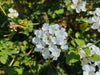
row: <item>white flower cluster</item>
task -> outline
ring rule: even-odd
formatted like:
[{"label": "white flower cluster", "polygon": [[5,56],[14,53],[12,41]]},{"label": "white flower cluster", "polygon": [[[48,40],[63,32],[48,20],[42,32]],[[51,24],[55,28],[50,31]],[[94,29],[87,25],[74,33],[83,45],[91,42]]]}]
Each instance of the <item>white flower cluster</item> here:
[{"label": "white flower cluster", "polygon": [[51,58],[53,58],[53,60],[57,60],[57,59],[60,55],[61,50],[59,48],[66,50],[68,49],[68,45],[66,45],[67,41],[66,38],[68,37],[67,33],[66,33],[64,28],[59,28],[61,27],[57,24],[49,26],[50,25],[46,23],[44,24],[43,25],[43,26],[41,30],[37,30],[36,29],[35,34],[37,36],[32,39],[32,43],[36,45],[35,50],[35,51],[40,52],[41,52],[44,59],[46,59],[50,57]]},{"label": "white flower cluster", "polygon": [[86,9],[85,7],[86,5],[86,1],[78,0],[72,0],[73,4],[71,6],[72,9],[76,9],[76,12],[79,13],[81,12],[79,11],[84,11],[85,13]]},{"label": "white flower cluster", "polygon": [[15,10],[11,8],[9,10],[10,14],[9,12],[8,17],[13,18],[15,18],[19,16],[18,12]]},{"label": "white flower cluster", "polygon": [[[82,59],[82,61],[84,65],[82,68],[83,72],[83,75],[100,75],[100,68],[97,72],[96,67],[97,66],[100,64],[100,61],[96,61],[86,57],[86,54],[84,50],[82,49],[81,49],[79,54],[81,59]],[[93,56],[91,55],[96,54],[100,56],[100,48],[94,45],[90,46],[92,43],[88,43],[88,44],[83,47],[91,46],[89,48],[89,49],[91,53],[89,56]]]},{"label": "white flower cluster", "polygon": [[99,29],[97,30],[100,31],[100,8],[96,8],[96,9],[97,10],[88,12],[92,15],[94,16],[88,19],[90,20],[87,20],[87,22],[90,22],[88,23],[93,24],[91,28],[95,30],[95,29]]}]

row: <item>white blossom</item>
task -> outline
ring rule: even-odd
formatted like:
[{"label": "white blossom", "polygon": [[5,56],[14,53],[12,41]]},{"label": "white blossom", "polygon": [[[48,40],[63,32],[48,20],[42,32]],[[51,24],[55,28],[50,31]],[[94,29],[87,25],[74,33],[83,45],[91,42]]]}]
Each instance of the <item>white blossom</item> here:
[{"label": "white blossom", "polygon": [[98,29],[96,30],[100,31],[100,20],[99,22],[100,18],[100,8],[96,8],[96,9],[97,10],[88,12],[92,15],[94,16],[90,18],[86,21],[88,22],[93,25],[90,27],[94,30]]},{"label": "white blossom", "polygon": [[19,16],[18,12],[15,10],[11,8],[10,7],[8,17],[13,18],[15,18]]},{"label": "white blossom", "polygon": [[72,9],[76,9],[76,12],[79,13],[82,11],[86,12],[84,11],[86,11],[85,5],[86,7],[86,1],[78,0],[72,0],[73,4],[71,6]]},{"label": "white blossom", "polygon": [[59,27],[59,25],[57,24],[49,26],[50,25],[46,23],[44,24],[43,25],[43,26],[41,30],[37,30],[36,29],[35,34],[37,36],[32,39],[32,43],[36,45],[35,49],[33,49],[37,52],[41,52],[44,59],[51,58],[53,58],[53,60],[57,60],[60,55],[60,51],[61,52],[59,48],[66,50],[68,49],[68,45],[66,44],[67,42],[66,38],[68,37],[68,36],[64,28]]},{"label": "white blossom", "polygon": [[[82,59],[83,67],[82,65],[83,75],[99,75],[100,74],[99,70],[98,72],[95,67],[99,65],[100,63],[100,61],[97,61],[90,58],[87,58],[86,54],[87,55],[85,52],[84,49],[80,48],[79,54],[81,59]],[[89,43],[83,47],[87,47],[87,45],[90,51],[90,55],[88,55],[90,57],[94,54],[96,54],[100,56],[100,48],[95,45],[92,45],[92,43]]]},{"label": "white blossom", "polygon": [[42,51],[42,55],[44,59],[46,59],[50,56],[50,52],[49,52],[48,48],[44,48]]},{"label": "white blossom", "polygon": [[97,71],[95,75],[100,75],[100,70],[98,71]]}]

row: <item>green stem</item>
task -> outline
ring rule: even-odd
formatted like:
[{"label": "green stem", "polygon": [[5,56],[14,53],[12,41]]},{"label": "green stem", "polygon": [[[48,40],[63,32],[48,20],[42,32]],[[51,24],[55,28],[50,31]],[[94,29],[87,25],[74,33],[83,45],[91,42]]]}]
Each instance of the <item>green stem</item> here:
[{"label": "green stem", "polygon": [[80,54],[78,53],[82,54],[88,58],[90,57],[86,54],[81,52],[77,53]]},{"label": "green stem", "polygon": [[82,68],[84,65],[81,59],[80,60]]},{"label": "green stem", "polygon": [[39,23],[34,23],[31,25],[39,25]]},{"label": "green stem", "polygon": [[100,42],[100,40],[97,41],[86,47],[84,48],[87,48]]},{"label": "green stem", "polygon": [[73,41],[74,39],[71,35],[68,35]]},{"label": "green stem", "polygon": [[0,4],[0,9],[2,10],[5,15],[6,17],[7,15],[6,13]]}]

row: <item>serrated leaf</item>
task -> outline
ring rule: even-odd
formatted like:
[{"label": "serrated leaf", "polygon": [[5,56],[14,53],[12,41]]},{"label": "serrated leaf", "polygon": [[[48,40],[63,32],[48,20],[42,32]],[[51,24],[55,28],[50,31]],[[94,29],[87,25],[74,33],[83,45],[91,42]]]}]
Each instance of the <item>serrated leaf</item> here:
[{"label": "serrated leaf", "polygon": [[66,63],[67,63],[69,64],[74,63],[80,60],[80,56],[74,51],[69,51],[66,57]]}]

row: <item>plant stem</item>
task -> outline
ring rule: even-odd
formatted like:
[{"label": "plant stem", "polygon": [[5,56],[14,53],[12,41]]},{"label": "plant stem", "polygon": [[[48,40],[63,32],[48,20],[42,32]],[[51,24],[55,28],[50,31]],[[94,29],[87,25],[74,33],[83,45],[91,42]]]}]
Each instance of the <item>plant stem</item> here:
[{"label": "plant stem", "polygon": [[5,15],[6,17],[7,15],[6,13],[0,4],[0,9],[2,10]]},{"label": "plant stem", "polygon": [[97,41],[86,47],[87,48],[100,42],[100,40]]}]

